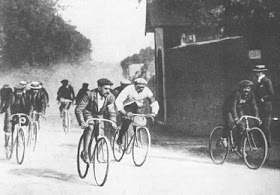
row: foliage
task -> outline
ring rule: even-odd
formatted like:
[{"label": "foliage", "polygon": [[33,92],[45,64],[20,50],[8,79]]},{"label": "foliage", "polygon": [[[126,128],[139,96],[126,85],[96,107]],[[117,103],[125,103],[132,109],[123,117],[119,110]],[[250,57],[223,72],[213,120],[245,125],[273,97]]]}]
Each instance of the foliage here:
[{"label": "foliage", "polygon": [[134,64],[138,64],[142,63],[146,64],[154,60],[154,50],[150,47],[145,48],[147,49],[141,49],[139,52],[139,54],[135,54],[131,56],[129,56],[123,60],[122,60],[120,64],[121,64],[123,71],[123,75],[127,75],[128,74],[127,70],[128,70],[129,65]]},{"label": "foliage", "polygon": [[1,0],[0,7],[0,26],[2,26],[4,34],[4,44],[2,45],[4,53],[4,59],[12,64],[12,66],[18,67],[26,63],[33,65],[39,65],[43,66],[63,60],[74,62],[78,60],[83,55],[91,52],[91,45],[90,40],[85,37],[80,33],[76,31],[74,26],[67,24],[57,12],[61,8],[56,1],[50,0]]}]

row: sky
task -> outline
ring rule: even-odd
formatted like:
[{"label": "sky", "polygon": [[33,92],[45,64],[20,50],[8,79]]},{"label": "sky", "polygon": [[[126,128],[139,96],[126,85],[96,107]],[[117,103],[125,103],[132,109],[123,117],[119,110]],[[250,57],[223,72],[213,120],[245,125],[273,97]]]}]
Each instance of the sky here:
[{"label": "sky", "polygon": [[118,62],[129,56],[139,52],[142,48],[150,47],[154,48],[154,43],[153,34],[149,33],[145,36],[146,2],[143,0],[139,6],[138,0],[60,0],[60,5],[67,5],[67,9],[61,12],[62,17],[71,24],[77,26],[77,30],[91,40],[93,53],[92,54],[92,58],[97,61],[110,62]]}]

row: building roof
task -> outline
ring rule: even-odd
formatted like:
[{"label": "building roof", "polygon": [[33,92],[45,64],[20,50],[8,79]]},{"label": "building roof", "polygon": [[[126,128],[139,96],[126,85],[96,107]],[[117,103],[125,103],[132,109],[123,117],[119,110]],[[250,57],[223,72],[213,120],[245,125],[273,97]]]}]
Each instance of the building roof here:
[{"label": "building roof", "polygon": [[188,25],[188,23],[183,13],[181,11],[181,13],[177,10],[170,8],[163,7],[159,0],[147,0],[146,7],[146,28],[145,32],[154,32],[155,28],[160,27],[184,27]]}]

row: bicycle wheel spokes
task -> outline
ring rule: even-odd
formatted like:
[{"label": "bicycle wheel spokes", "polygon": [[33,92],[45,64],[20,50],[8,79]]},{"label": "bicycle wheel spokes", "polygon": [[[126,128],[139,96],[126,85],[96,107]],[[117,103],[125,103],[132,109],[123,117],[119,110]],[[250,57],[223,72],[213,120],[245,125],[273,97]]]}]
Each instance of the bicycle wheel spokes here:
[{"label": "bicycle wheel spokes", "polygon": [[117,162],[121,161],[121,160],[123,157],[125,152],[126,136],[126,135],[123,136],[122,141],[122,145],[118,145],[117,142],[117,141],[119,134],[119,130],[116,130],[113,140],[113,154],[114,158]]},{"label": "bicycle wheel spokes", "polygon": [[149,132],[147,128],[138,128],[135,133],[133,142],[132,155],[134,163],[137,166],[142,166],[145,161],[147,157],[150,146],[150,141],[151,143]]},{"label": "bicycle wheel spokes", "polygon": [[109,168],[110,159],[109,152],[109,142],[106,137],[102,137],[98,139],[97,144],[95,144],[94,152],[93,169],[95,179],[96,183],[100,186],[103,186],[105,183],[107,179]]},{"label": "bicycle wheel spokes", "polygon": [[87,174],[89,166],[89,164],[85,162],[84,161],[82,158],[83,153],[82,155],[82,153],[84,148],[84,136],[82,135],[79,141],[77,155],[77,167],[78,173],[80,177],[81,178],[85,178]]},{"label": "bicycle wheel spokes", "polygon": [[266,159],[268,150],[267,143],[265,136],[261,129],[260,129],[256,127],[248,131],[248,136],[244,138],[243,153],[244,160],[247,166],[252,169],[257,169],[263,165]]},{"label": "bicycle wheel spokes", "polygon": [[24,160],[25,150],[25,139],[23,129],[20,128],[18,131],[18,133],[16,141],[16,152],[17,160],[18,164],[22,164],[23,160]]},{"label": "bicycle wheel spokes", "polygon": [[227,146],[225,146],[222,142],[222,137],[224,129],[223,127],[219,126],[213,129],[210,136],[209,145],[209,150],[210,156],[212,160],[215,164],[221,164],[226,160],[229,150],[229,141],[227,138]]}]

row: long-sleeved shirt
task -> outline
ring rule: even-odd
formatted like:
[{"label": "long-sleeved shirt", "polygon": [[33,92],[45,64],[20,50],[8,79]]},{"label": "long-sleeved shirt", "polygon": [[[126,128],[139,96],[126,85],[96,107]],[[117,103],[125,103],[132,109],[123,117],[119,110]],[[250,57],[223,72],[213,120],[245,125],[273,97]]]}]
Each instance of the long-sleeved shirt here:
[{"label": "long-sleeved shirt", "polygon": [[151,101],[153,97],[153,93],[152,92],[148,87],[145,87],[142,92],[138,93],[135,88],[135,84],[134,86],[133,84],[128,86],[124,89],[121,92],[118,96],[115,102],[118,111],[125,109],[124,108],[124,107],[133,103],[136,103],[138,107],[143,107],[144,101],[147,97],[150,101],[150,104],[152,108],[152,112],[156,114],[158,113],[159,107],[158,102],[156,101]]},{"label": "long-sleeved shirt", "polygon": [[264,77],[260,80],[261,81],[257,83],[255,92],[256,100],[257,102],[261,102],[261,100],[262,98],[264,102],[269,102],[273,99],[274,93],[274,92],[271,80],[269,78],[265,77]]}]

